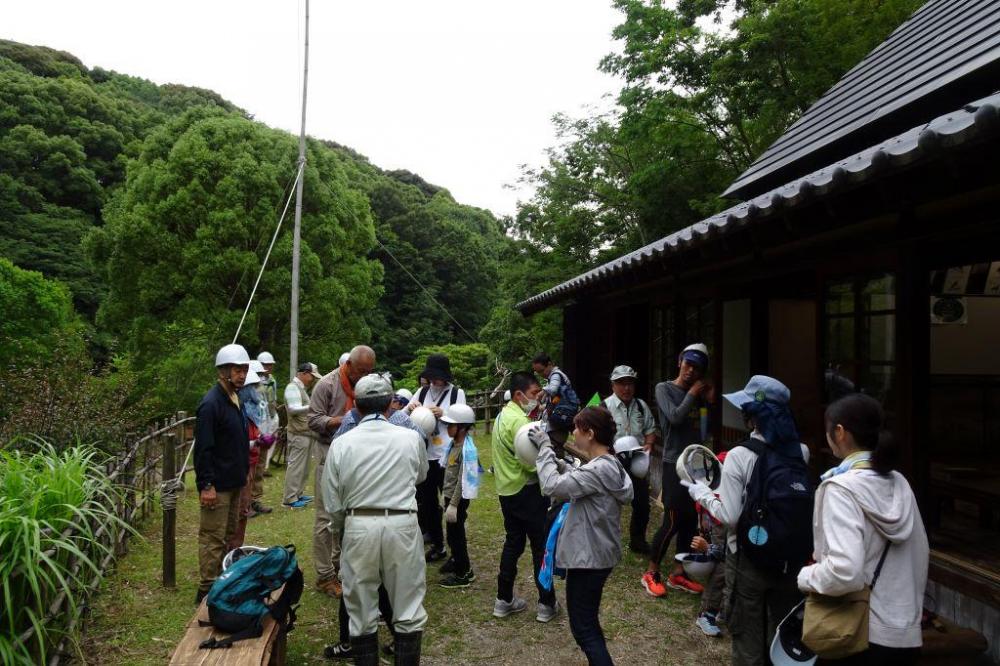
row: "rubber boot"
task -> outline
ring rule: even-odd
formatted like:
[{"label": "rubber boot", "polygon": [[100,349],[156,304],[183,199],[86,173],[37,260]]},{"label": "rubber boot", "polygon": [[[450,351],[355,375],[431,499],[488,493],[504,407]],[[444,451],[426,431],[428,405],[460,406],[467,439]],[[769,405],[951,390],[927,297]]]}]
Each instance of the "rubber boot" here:
[{"label": "rubber boot", "polygon": [[419,666],[421,648],[422,632],[415,632],[411,633],[397,633],[395,637],[395,662],[396,666]]},{"label": "rubber boot", "polygon": [[374,633],[358,637],[351,636],[351,642],[355,666],[379,666],[379,657],[378,634]]}]

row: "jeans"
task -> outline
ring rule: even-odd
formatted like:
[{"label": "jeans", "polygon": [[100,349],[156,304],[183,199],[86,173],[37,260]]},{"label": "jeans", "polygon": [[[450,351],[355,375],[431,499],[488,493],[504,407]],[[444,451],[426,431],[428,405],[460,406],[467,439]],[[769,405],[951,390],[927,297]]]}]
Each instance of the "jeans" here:
[{"label": "jeans", "polygon": [[[469,500],[463,499],[458,501],[457,510],[458,515],[456,523],[446,523],[446,531],[448,548],[455,565],[455,573],[461,575],[468,573],[471,567],[468,551],[465,526],[469,504]],[[446,499],[446,509],[451,500]]]},{"label": "jeans", "polygon": [[567,613],[572,634],[577,643],[586,656],[590,665],[604,666],[614,664],[608,651],[599,619],[599,611],[604,586],[612,570],[608,569],[569,569],[567,573],[566,586]]},{"label": "jeans", "polygon": [[662,498],[664,506],[663,523],[656,533],[652,545],[651,561],[659,564],[669,548],[671,540],[676,536],[676,552],[681,553],[690,551],[690,544],[697,532],[697,516],[693,501],[677,475],[675,463],[664,461],[662,479]]},{"label": "jeans", "polygon": [[646,533],[650,517],[649,485],[648,478],[641,479],[629,474],[633,487],[633,498],[631,503],[632,511],[630,527],[630,547],[635,547],[646,542]]},{"label": "jeans", "polygon": [[439,496],[443,487],[445,471],[438,460],[429,460],[427,474],[425,480],[417,485],[418,521],[422,532],[430,535],[432,544],[435,549],[440,549],[444,547],[444,531],[442,525],[442,511]]},{"label": "jeans", "polygon": [[499,497],[506,535],[501,554],[497,598],[509,602],[514,598],[514,586],[517,576],[517,563],[525,548],[526,542],[530,542],[535,583],[539,596],[539,603],[551,606],[555,604],[555,591],[545,590],[538,581],[538,575],[544,554],[545,544],[547,534],[545,528],[549,502],[541,493],[538,484],[529,484],[513,495]]}]

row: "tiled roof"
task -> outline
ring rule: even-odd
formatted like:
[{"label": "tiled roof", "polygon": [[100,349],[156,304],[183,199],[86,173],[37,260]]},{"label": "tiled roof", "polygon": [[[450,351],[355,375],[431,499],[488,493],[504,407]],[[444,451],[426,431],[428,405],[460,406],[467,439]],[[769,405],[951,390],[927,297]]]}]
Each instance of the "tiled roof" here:
[{"label": "tiled roof", "polygon": [[1000,77],[1000,0],[931,0],[915,13],[815,103],[728,188],[724,195],[746,199],[799,175],[852,153],[859,149],[953,108],[954,99],[972,99],[995,91]]},{"label": "tiled roof", "polygon": [[571,279],[519,303],[515,307],[526,315],[571,297],[588,287],[626,273],[655,260],[676,255],[695,248],[707,240],[715,238],[769,216],[779,208],[788,209],[809,200],[826,197],[833,193],[910,166],[940,151],[946,151],[973,141],[1000,134],[1000,92],[969,104],[955,112],[942,116],[796,180],[726,210]]}]

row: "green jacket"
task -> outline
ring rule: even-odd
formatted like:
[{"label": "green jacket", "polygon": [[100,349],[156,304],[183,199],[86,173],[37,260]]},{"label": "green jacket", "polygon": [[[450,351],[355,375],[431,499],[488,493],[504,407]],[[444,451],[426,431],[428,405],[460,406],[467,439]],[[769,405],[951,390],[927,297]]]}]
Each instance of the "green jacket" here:
[{"label": "green jacket", "polygon": [[522,408],[515,401],[510,401],[501,412],[492,435],[492,453],[497,495],[508,496],[516,494],[528,483],[538,483],[538,479],[533,468],[526,467],[516,456],[514,446],[514,436],[520,427],[530,422]]}]

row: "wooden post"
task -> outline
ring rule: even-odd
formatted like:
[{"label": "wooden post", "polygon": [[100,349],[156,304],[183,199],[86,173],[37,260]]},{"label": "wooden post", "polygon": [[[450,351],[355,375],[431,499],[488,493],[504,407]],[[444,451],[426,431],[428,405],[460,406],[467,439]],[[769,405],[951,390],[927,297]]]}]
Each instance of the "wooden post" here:
[{"label": "wooden post", "polygon": [[163,444],[162,475],[164,491],[169,498],[165,502],[161,500],[163,508],[162,534],[163,538],[162,552],[163,566],[163,587],[174,588],[176,583],[176,490],[170,485],[176,475],[176,464],[177,436],[175,432],[169,432],[162,438]]},{"label": "wooden post", "polygon": [[491,434],[491,400],[492,396],[490,392],[486,392],[484,397],[485,407],[484,415],[485,429],[486,434]]}]

